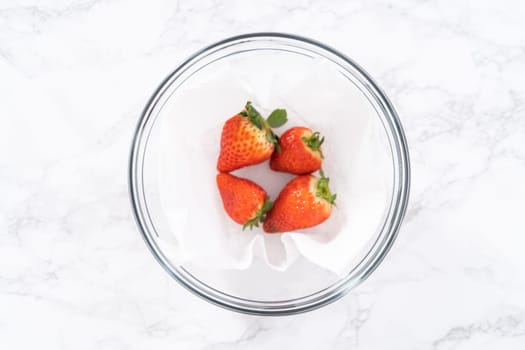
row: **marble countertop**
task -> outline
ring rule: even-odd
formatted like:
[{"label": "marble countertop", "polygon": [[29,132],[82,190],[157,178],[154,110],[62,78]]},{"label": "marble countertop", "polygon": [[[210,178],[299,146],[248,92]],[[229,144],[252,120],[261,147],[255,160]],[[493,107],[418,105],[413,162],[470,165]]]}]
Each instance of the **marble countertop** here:
[{"label": "marble countertop", "polygon": [[[69,1],[3,0],[0,4],[0,194],[0,348],[5,349],[362,349],[525,349],[525,231],[523,223],[525,204],[525,2],[514,0],[503,3],[492,1],[263,1],[160,1],[89,0]],[[397,242],[380,268],[351,294],[325,308],[302,315],[273,318],[242,315],[223,310],[197,298],[172,281],[150,255],[136,229],[129,207],[126,176],[129,146],[139,113],[156,86],[181,60],[203,46],[232,35],[257,31],[282,31],[309,36],[339,49],[364,66],[391,98],[403,122],[411,149],[413,182],[409,209]]]}]

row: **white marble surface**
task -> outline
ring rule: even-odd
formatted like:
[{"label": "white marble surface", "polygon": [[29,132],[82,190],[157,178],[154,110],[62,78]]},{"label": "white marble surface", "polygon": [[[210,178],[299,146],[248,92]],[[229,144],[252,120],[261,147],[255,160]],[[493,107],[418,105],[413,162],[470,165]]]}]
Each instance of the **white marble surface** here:
[{"label": "white marble surface", "polygon": [[[0,5],[0,349],[346,349],[525,349],[525,237],[525,23],[525,3],[519,0],[497,1],[275,1],[71,1],[1,0]],[[126,184],[128,149],[138,114],[156,85],[179,61],[202,46],[231,35],[257,31],[282,31],[301,34],[326,42],[353,57],[373,75],[393,100],[403,121],[411,149],[413,172],[412,201],[400,236],[389,256],[371,278],[349,295],[326,308],[298,316],[265,318],[236,314],[211,305],[186,292],[164,273],[147,251],[131,217]]]}]

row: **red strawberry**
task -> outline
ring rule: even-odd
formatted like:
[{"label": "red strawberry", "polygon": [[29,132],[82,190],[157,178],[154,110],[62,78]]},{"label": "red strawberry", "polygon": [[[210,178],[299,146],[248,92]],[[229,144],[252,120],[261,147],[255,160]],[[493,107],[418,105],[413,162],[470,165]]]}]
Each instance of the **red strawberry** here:
[{"label": "red strawberry", "polygon": [[291,180],[283,189],[274,203],[273,209],[268,213],[263,225],[264,231],[268,233],[286,232],[315,226],[325,221],[331,214],[336,195],[331,193],[328,185],[329,181],[321,170],[321,178],[311,175],[305,175],[299,176]]},{"label": "red strawberry", "polygon": [[229,216],[236,222],[243,225],[243,230],[247,227],[251,228],[259,226],[259,223],[263,221],[267,213],[272,207],[272,203],[269,199],[265,190],[255,183],[249,180],[241,178],[225,173],[219,173],[216,178],[218,187],[222,200],[224,208]]},{"label": "red strawberry", "polygon": [[229,172],[239,168],[255,164],[262,162],[271,157],[275,147],[279,148],[278,139],[271,129],[283,125],[287,120],[286,110],[282,109],[274,110],[266,121],[255,108],[251,104],[251,102],[247,102],[244,110],[226,121],[223,127],[221,138],[221,148],[217,165],[217,169],[222,172]]},{"label": "red strawberry", "polygon": [[285,132],[280,138],[279,142],[281,149],[281,153],[274,152],[270,162],[270,166],[272,170],[287,172],[299,175],[311,173],[320,169],[321,167],[323,155],[320,147],[324,141],[324,137],[320,138],[319,132],[314,132],[310,129],[305,127],[293,127]]}]

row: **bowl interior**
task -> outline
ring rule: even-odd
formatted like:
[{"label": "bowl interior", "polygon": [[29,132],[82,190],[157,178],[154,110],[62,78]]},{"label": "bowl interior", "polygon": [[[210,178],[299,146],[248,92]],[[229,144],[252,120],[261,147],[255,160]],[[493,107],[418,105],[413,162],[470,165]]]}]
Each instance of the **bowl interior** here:
[{"label": "bowl interior", "polygon": [[[164,268],[176,279],[195,293],[218,304],[242,311],[258,313],[306,309],[321,305],[343,294],[362,280],[380,260],[392,242],[404,209],[402,165],[402,134],[396,134],[395,116],[388,103],[360,68],[328,49],[302,39],[269,35],[260,35],[227,40],[198,53],[180,67],[163,83],[146,108],[138,129],[132,154],[132,198],[139,225],[151,250]],[[190,257],[182,257],[191,245],[192,230],[205,252],[213,251],[225,230],[221,225],[203,228],[207,215],[217,215],[217,192],[215,188],[215,162],[222,123],[243,106],[246,100],[252,100],[264,114],[277,107],[287,109],[293,123],[276,131],[281,133],[287,127],[303,123],[330,136],[325,153],[329,155],[331,151],[338,156],[332,159],[327,156],[324,166],[326,173],[351,175],[333,179],[333,184],[349,197],[365,189],[371,194],[356,202],[346,203],[336,216],[332,232],[321,233],[323,240],[330,241],[339,234],[338,229],[354,230],[354,238],[336,252],[347,261],[338,273],[301,256],[282,271],[269,267],[262,253],[254,252],[252,262],[240,269],[230,268],[215,268],[197,263],[199,251]],[[251,178],[265,187],[273,199],[291,175],[267,176],[261,169],[263,164],[251,170],[241,170],[238,175]],[[258,231],[239,233],[245,236],[260,235],[264,246],[277,251],[272,258],[277,266],[280,262],[280,235],[266,235]],[[187,211],[181,214],[176,202],[187,201]],[[355,226],[342,225],[349,219]],[[185,240],[176,230],[184,230]],[[237,246],[232,243],[233,255]]]}]

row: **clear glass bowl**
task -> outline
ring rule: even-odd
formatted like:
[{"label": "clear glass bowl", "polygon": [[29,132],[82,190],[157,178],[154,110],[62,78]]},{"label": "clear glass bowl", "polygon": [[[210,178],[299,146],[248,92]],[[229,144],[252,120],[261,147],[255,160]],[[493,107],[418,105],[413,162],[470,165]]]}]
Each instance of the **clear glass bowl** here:
[{"label": "clear glass bowl", "polygon": [[[406,210],[409,195],[410,175],[408,150],[401,124],[393,107],[386,96],[365,71],[349,58],[337,51],[317,41],[293,35],[278,33],[256,33],[237,36],[219,42],[200,50],[175,69],[160,85],[147,104],[139,121],[132,145],[129,169],[129,182],[132,208],[140,231],[149,249],[161,266],[177,281],[193,293],[217,305],[239,312],[263,315],[279,315],[300,313],[324,306],[338,299],[367,278],[382,261],[394,241]],[[306,262],[300,263],[284,272],[270,271],[260,266],[241,271],[206,271],[190,264],[178,265],[170,257],[170,253],[160,241],[161,237],[171,234],[166,214],[161,204],[158,184],[159,170],[158,163],[162,145],[158,140],[161,126],[160,119],[166,118],[164,108],[168,102],[183,91],[191,88],[193,82],[201,75],[220,70],[223,65],[240,66],[245,63],[252,68],[249,74],[262,78],[269,72],[252,67],[278,67],[281,62],[309,71],[319,65],[330,66],[332,74],[345,78],[346,88],[357,91],[374,113],[374,122],[380,127],[390,170],[385,174],[388,185],[388,199],[385,204],[383,218],[363,251],[356,258],[342,277],[324,273],[315,266]],[[280,70],[277,74],[286,75],[286,70]]]}]

